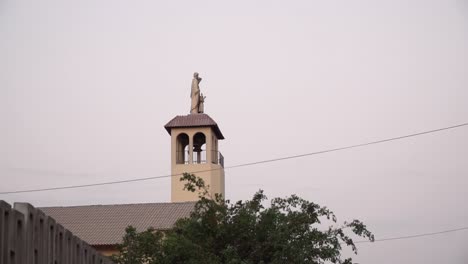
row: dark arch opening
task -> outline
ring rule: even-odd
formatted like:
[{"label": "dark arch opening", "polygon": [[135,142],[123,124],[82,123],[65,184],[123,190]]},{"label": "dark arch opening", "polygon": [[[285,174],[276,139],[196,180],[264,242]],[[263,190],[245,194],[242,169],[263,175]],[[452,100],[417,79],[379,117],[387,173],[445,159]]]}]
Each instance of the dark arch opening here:
[{"label": "dark arch opening", "polygon": [[186,133],[182,133],[177,136],[176,141],[176,163],[179,164],[184,164],[188,163],[189,158],[188,160],[189,155],[188,150],[189,141],[189,137]]},{"label": "dark arch opening", "polygon": [[193,140],[193,155],[194,155],[193,159],[193,163],[206,163],[206,152],[205,147],[206,141],[206,137],[203,133],[199,132],[194,135]]}]

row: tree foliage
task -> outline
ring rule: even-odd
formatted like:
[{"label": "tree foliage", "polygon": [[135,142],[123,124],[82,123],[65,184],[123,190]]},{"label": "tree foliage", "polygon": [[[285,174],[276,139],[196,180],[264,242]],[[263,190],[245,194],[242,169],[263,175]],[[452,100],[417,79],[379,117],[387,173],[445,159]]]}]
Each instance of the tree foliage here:
[{"label": "tree foliage", "polygon": [[229,264],[272,263],[309,263],[318,264],[327,262],[348,264],[353,262],[350,258],[342,258],[342,246],[350,246],[353,252],[358,253],[351,236],[365,238],[373,241],[374,237],[362,222],[355,220],[338,225],[336,217],[332,211],[294,195],[284,198],[275,198],[271,200],[269,206],[264,206],[268,199],[261,190],[254,194],[251,200],[232,203],[217,195],[211,197],[203,180],[192,174],[184,174],[181,180],[186,181],[185,188],[189,191],[199,191],[200,200],[195,204],[194,210],[188,218],[179,219],[173,228],[164,233],[150,229],[146,231],[139,233],[132,227],[127,228],[123,243],[119,246],[120,256],[114,256],[114,262],[121,264],[135,264],[146,263],[150,264],[169,263],[225,263]]}]

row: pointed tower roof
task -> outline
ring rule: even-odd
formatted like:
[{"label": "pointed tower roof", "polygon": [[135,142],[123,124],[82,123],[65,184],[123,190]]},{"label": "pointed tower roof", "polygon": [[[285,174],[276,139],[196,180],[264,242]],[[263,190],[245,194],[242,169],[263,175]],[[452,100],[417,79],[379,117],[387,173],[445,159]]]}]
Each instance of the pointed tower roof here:
[{"label": "pointed tower roof", "polygon": [[180,115],[175,117],[164,126],[168,133],[171,134],[171,130],[174,128],[199,127],[211,127],[215,133],[218,139],[225,139],[217,124],[209,115],[202,113],[196,113],[198,114]]}]

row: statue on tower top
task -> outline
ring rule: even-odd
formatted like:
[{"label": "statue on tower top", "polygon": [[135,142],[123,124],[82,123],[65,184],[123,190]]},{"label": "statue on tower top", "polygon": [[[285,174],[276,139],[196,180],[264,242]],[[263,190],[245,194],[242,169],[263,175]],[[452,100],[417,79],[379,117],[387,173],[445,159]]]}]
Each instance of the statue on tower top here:
[{"label": "statue on tower top", "polygon": [[204,101],[206,97],[207,96],[203,96],[203,95],[200,91],[199,83],[203,80],[202,79],[196,71],[193,75],[193,78],[191,88],[191,107],[190,114],[204,113]]}]

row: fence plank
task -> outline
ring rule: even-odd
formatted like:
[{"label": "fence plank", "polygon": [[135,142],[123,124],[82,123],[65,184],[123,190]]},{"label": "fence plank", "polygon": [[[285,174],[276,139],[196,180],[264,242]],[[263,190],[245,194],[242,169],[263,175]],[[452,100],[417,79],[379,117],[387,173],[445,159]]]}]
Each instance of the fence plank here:
[{"label": "fence plank", "polygon": [[8,236],[7,232],[8,228],[8,217],[10,213],[11,207],[9,204],[3,201],[0,201],[0,264],[6,264],[7,262],[7,255],[8,245],[7,240]]}]

